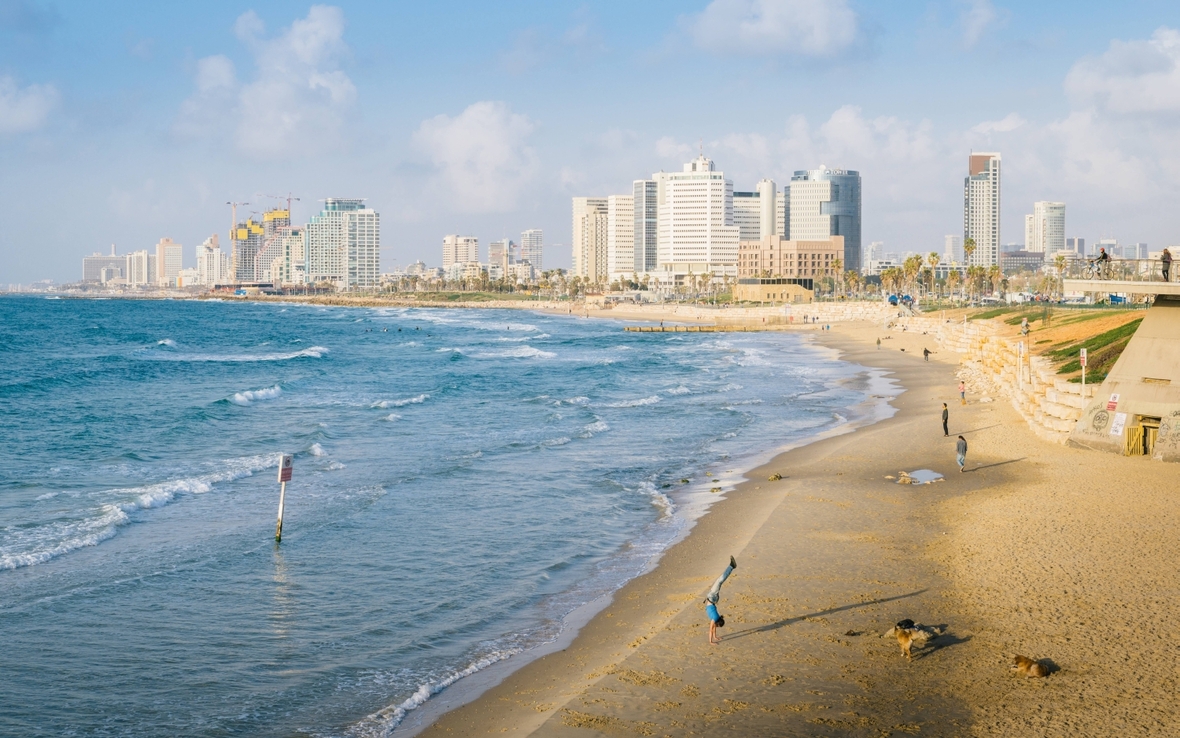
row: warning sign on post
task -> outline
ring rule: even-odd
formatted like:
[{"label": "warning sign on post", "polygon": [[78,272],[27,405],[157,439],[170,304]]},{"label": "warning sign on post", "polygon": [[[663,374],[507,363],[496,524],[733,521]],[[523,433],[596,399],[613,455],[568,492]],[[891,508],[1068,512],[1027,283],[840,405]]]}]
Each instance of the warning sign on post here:
[{"label": "warning sign on post", "polygon": [[1119,400],[1120,395],[1116,393],[1111,394],[1106,407],[1107,411],[1114,411],[1117,407]]},{"label": "warning sign on post", "polygon": [[291,481],[292,477],[293,461],[293,455],[283,454],[280,462],[278,480],[280,482],[286,482]]},{"label": "warning sign on post", "polygon": [[1080,366],[1084,368],[1087,366],[1087,349],[1083,347],[1080,351]]}]

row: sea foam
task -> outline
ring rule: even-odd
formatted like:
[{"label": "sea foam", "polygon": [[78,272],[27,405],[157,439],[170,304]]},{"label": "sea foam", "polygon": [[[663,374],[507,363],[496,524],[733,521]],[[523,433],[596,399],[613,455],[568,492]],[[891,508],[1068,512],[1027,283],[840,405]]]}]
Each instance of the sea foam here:
[{"label": "sea foam", "polygon": [[272,387],[256,390],[235,393],[230,399],[232,403],[242,406],[248,406],[258,401],[274,399],[282,395],[281,385],[276,385]]}]

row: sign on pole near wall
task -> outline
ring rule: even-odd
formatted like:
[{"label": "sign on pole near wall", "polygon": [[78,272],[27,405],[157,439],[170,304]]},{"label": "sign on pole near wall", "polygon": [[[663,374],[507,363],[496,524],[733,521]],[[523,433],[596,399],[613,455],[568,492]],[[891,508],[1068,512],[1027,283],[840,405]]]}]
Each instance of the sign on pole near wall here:
[{"label": "sign on pole near wall", "polygon": [[1083,369],[1087,366],[1087,349],[1083,347],[1080,351],[1080,364]]}]

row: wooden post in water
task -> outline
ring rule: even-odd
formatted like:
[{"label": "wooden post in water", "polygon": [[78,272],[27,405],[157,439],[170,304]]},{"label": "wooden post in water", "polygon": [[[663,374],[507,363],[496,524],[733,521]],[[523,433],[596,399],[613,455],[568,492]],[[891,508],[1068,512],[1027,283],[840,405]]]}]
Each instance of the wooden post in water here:
[{"label": "wooden post in water", "polygon": [[282,529],[285,503],[285,491],[286,483],[292,479],[293,455],[282,454],[280,460],[278,479],[281,485],[275,539],[276,543],[281,542]]}]

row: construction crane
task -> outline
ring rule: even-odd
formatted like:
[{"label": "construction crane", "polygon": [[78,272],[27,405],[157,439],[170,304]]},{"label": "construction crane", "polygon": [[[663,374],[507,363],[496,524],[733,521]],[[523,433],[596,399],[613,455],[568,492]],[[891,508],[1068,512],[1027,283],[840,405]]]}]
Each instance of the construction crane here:
[{"label": "construction crane", "polygon": [[300,201],[302,198],[295,197],[289,192],[286,196],[278,195],[259,195],[265,197],[280,200],[286,200],[288,217],[291,215],[291,203],[294,201]]},{"label": "construction crane", "polygon": [[244,205],[248,205],[251,203],[245,202],[227,202],[227,204],[231,205],[231,225],[230,234],[231,247],[236,238],[236,229],[237,225],[236,216],[236,207]]}]

